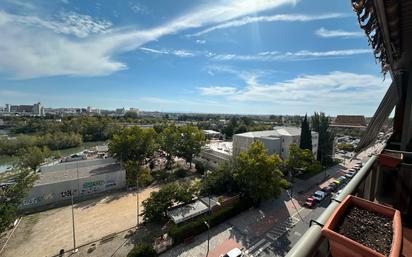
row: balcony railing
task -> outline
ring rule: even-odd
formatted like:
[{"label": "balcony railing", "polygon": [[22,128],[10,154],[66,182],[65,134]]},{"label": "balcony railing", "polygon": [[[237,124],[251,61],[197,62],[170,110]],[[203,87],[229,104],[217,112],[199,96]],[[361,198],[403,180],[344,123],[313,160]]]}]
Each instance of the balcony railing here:
[{"label": "balcony railing", "polygon": [[338,206],[341,201],[348,195],[353,194],[357,189],[365,180],[375,163],[377,158],[376,156],[372,156],[367,162],[360,170],[344,188],[340,194],[334,197],[329,205],[321,215],[315,221],[311,221],[309,229],[305,233],[290,251],[288,252],[287,257],[298,257],[321,256],[328,256],[329,254],[328,245],[325,238],[322,237],[321,233],[322,225],[326,223],[326,222],[333,212]]},{"label": "balcony railing", "polygon": [[394,167],[381,166],[381,159],[376,156],[372,156],[360,170],[344,188],[340,194],[332,198],[329,205],[317,219],[310,222],[310,226],[306,232],[288,253],[286,257],[323,257],[330,256],[329,245],[328,240],[321,235],[321,229],[338,206],[348,195],[355,195],[362,198],[390,206],[401,211],[402,215],[404,241],[403,246],[403,256],[412,256],[412,233],[410,221],[412,221],[412,165],[403,162]]}]

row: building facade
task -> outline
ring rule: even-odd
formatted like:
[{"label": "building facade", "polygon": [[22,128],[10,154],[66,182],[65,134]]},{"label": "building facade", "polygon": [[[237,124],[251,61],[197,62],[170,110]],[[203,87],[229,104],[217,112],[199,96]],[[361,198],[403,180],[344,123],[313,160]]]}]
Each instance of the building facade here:
[{"label": "building facade", "polygon": [[[268,153],[271,154],[277,153],[282,159],[287,159],[289,156],[289,145],[294,144],[299,145],[300,141],[300,137],[301,129],[297,127],[274,127],[273,130],[260,131],[248,132],[240,134],[233,135],[233,153],[236,157],[239,153],[248,149],[251,143],[257,140],[261,141],[264,145]],[[317,132],[311,132],[312,136],[312,152],[315,156],[317,155],[318,147],[319,136]]]}]

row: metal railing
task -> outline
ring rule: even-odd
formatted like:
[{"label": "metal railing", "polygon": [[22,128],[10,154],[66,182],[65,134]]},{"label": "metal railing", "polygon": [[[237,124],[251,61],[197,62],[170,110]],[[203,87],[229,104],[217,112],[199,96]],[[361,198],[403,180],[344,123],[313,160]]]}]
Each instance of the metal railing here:
[{"label": "metal railing", "polygon": [[344,198],[349,195],[353,193],[364,180],[367,176],[377,158],[376,156],[372,156],[360,170],[344,188],[343,188],[341,193],[332,199],[329,205],[315,221],[311,222],[311,226],[294,246],[288,253],[285,257],[307,257],[312,256],[319,245],[322,238],[321,234],[322,224],[325,224],[328,219]]}]

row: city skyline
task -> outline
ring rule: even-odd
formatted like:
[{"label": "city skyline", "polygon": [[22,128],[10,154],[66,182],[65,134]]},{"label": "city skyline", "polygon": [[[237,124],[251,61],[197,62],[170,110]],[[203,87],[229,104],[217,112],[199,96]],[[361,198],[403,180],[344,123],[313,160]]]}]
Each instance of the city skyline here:
[{"label": "city skyline", "polygon": [[40,101],[45,107],[83,107],[90,106],[101,109],[110,109],[136,107],[143,111],[199,113],[256,114],[302,114],[322,111],[332,116],[339,114],[360,114],[372,116],[390,82],[389,74],[384,80],[365,36],[358,28],[356,16],[351,12],[349,3],[322,1],[313,6],[310,1],[282,0],[195,2],[186,1],[177,3],[142,1],[129,1],[125,3],[84,2],[69,0],[51,2],[39,0],[28,3],[16,0],[7,0],[0,3],[0,29],[3,39],[0,43],[0,103],[29,104]]}]

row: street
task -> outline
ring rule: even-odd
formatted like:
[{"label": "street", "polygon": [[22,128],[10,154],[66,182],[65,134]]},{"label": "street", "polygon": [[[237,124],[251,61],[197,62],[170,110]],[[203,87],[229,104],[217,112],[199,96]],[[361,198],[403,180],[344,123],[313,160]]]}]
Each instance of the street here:
[{"label": "street", "polygon": [[[306,198],[321,188],[329,184],[333,179],[343,175],[345,170],[351,168],[360,160],[364,163],[369,159],[368,154],[374,152],[384,146],[380,144],[373,146],[359,154],[357,158],[346,164],[345,167],[338,165],[332,167],[306,180],[298,180],[294,183],[293,190],[295,192],[291,200],[286,190],[278,199],[273,199],[266,201],[257,209],[253,208],[215,227],[210,230],[211,237],[210,242],[210,257],[219,257],[227,252],[230,246],[241,248],[245,252],[246,256],[252,257],[261,256],[285,256],[286,254],[306,231],[308,229],[310,220],[315,220],[325,209],[329,205],[331,196],[329,196],[324,199],[312,209],[303,207]],[[176,256],[187,257],[191,256],[196,257],[205,257],[207,249],[207,232],[196,237],[194,242],[186,245],[182,244],[173,248],[161,255],[163,257],[172,257]]]}]

